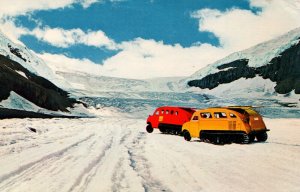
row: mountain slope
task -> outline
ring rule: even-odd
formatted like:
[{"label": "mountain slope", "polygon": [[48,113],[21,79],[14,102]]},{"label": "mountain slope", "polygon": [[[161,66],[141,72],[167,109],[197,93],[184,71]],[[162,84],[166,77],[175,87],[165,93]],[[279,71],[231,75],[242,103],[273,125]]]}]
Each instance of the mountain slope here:
[{"label": "mountain slope", "polygon": [[14,93],[41,108],[42,108],[54,111],[68,111],[68,108],[73,106],[76,101],[68,97],[68,93],[55,85],[44,77],[46,77],[62,85],[67,85],[53,73],[47,65],[26,48],[15,44],[8,39],[2,34],[0,32],[0,102],[8,99]]},{"label": "mountain slope", "polygon": [[[239,52],[232,54],[227,57],[212,64],[200,70],[187,79],[185,80],[189,86],[198,87],[202,89],[214,89],[223,84],[228,84],[243,78],[250,79],[257,77],[261,77],[264,79],[268,79],[275,83],[275,92],[282,94],[286,94],[295,91],[296,94],[300,94],[300,28],[298,28],[276,39],[266,42],[260,44],[244,51]],[[240,85],[242,91],[243,85]],[[252,86],[259,86],[259,84],[255,85]]]}]

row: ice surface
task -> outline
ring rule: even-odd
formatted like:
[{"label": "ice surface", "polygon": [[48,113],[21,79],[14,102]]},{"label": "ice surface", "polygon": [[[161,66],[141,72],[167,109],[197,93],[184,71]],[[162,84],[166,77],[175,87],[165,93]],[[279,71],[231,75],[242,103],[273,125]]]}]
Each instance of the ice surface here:
[{"label": "ice surface", "polygon": [[[270,191],[274,192],[289,191],[299,191],[300,166],[300,119],[265,119],[266,124],[270,131],[267,143],[216,145],[200,142],[197,138],[188,143],[181,137],[172,135],[160,134],[157,129],[151,134],[145,133],[145,119],[133,118],[126,118],[121,113],[117,116],[108,116],[89,119],[19,119],[1,120],[0,128],[1,132],[0,145],[0,191],[29,191],[33,192],[46,191],[52,192],[61,191],[166,191],[180,192],[185,191],[221,191],[225,192],[240,191]],[[29,131],[29,128],[36,129],[36,132]]]}]

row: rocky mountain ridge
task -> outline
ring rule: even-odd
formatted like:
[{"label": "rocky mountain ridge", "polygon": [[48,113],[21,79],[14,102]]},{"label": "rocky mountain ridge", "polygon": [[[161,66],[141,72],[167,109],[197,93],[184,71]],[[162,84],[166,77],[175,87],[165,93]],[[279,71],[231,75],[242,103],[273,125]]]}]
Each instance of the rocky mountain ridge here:
[{"label": "rocky mountain ridge", "polygon": [[[71,108],[76,103],[76,99],[69,98],[68,93],[54,84],[43,76],[49,77],[49,79],[58,79],[55,75],[42,60],[41,60],[25,47],[15,44],[8,39],[4,35],[0,33],[0,102],[7,100],[10,96],[12,92],[16,93],[17,95],[40,108],[52,111],[58,111],[69,112],[68,108]],[[20,110],[26,110],[21,105]],[[1,106],[3,107],[10,108],[10,106]]]},{"label": "rocky mountain ridge", "polygon": [[276,93],[283,94],[288,94],[294,91],[296,94],[300,94],[300,27],[280,37],[270,41],[262,43],[247,50],[235,53],[200,70],[186,80],[189,87],[198,87],[202,89],[217,89],[218,86],[222,84],[229,84],[239,79],[244,78],[248,79],[258,76],[276,83],[275,89]]}]

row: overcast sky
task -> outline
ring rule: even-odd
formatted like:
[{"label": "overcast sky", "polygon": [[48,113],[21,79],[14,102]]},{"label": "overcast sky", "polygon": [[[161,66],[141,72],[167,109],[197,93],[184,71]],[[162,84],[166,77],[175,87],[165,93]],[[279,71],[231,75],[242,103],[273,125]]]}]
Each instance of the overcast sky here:
[{"label": "overcast sky", "polygon": [[258,43],[274,38],[300,26],[300,0],[38,0],[0,0],[0,30],[12,40],[25,45],[34,51],[50,65],[58,70],[87,72],[97,75],[101,75],[139,79],[156,77],[179,76],[188,76],[205,66],[234,52],[248,48]]}]

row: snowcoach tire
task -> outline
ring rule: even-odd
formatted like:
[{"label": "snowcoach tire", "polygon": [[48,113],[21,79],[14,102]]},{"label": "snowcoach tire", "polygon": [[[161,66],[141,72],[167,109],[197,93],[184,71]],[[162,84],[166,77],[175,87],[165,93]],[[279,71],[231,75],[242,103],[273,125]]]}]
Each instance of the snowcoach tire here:
[{"label": "snowcoach tire", "polygon": [[183,134],[183,136],[186,141],[190,141],[191,139],[190,133],[188,131],[184,131]]},{"label": "snowcoach tire", "polygon": [[268,136],[266,132],[262,132],[264,133],[257,134],[256,137],[258,142],[265,142],[268,138]]},{"label": "snowcoach tire", "polygon": [[254,142],[255,139],[255,135],[249,135],[249,139],[250,143]]},{"label": "snowcoach tire", "polygon": [[242,136],[242,144],[249,144],[250,142],[250,138],[248,134],[244,133]]},{"label": "snowcoach tire", "polygon": [[181,131],[177,131],[177,135],[180,136],[182,136],[182,132]]},{"label": "snowcoach tire", "polygon": [[146,131],[149,133],[152,133],[153,132],[153,128],[149,123],[146,127]]},{"label": "snowcoach tire", "polygon": [[166,133],[167,131],[163,126],[159,126],[159,129],[161,133]]}]

